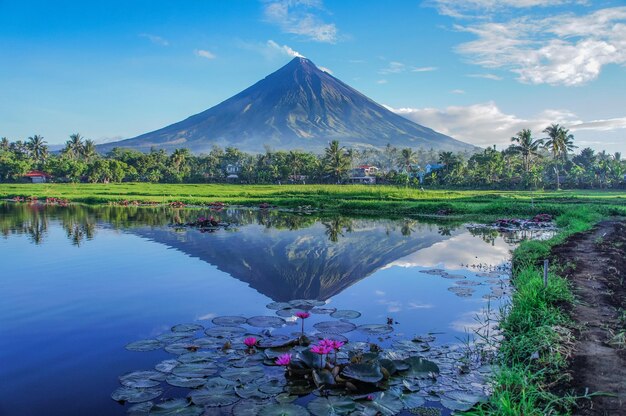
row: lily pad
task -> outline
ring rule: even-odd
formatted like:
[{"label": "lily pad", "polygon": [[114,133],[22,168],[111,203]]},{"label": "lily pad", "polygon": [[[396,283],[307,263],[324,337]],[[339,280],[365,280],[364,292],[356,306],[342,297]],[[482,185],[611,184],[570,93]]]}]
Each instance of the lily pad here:
[{"label": "lily pad", "polygon": [[248,331],[244,328],[236,326],[218,326],[210,328],[205,330],[205,334],[210,337],[223,338],[233,337],[239,335],[244,334]]},{"label": "lily pad", "polygon": [[376,383],[382,379],[383,375],[379,364],[375,362],[370,363],[352,364],[345,367],[342,372],[343,376],[357,380],[367,383]]},{"label": "lily pad", "polygon": [[422,270],[421,273],[432,275],[442,276],[443,274],[447,274],[447,272],[445,270],[441,269],[431,269],[427,270]]},{"label": "lily pad", "polygon": [[423,396],[418,393],[411,392],[405,393],[399,388],[395,388],[391,390],[390,389],[390,393],[395,395],[397,399],[402,403],[405,409],[411,409],[419,407],[425,404],[425,400]]},{"label": "lily pad", "polygon": [[221,326],[235,326],[243,324],[245,324],[247,320],[246,318],[239,316],[221,316],[213,319],[212,322],[213,324]]},{"label": "lily pad", "polygon": [[283,392],[284,388],[286,384],[286,380],[283,378],[280,379],[276,378],[268,379],[261,380],[256,384],[259,384],[259,390],[267,394],[273,395],[277,395]]},{"label": "lily pad", "polygon": [[202,388],[191,392],[188,397],[190,398],[191,402],[197,405],[209,407],[215,407],[232,405],[240,400],[239,396],[236,395],[233,389],[228,390],[211,388]]},{"label": "lily pad", "polygon": [[202,362],[198,363],[182,363],[172,369],[172,374],[182,377],[193,378],[200,378],[209,376],[215,374],[217,370],[214,364],[210,362]]},{"label": "lily pad", "polygon": [[328,339],[336,341],[340,341],[346,343],[348,342],[348,338],[340,334],[334,333],[327,333],[322,332],[315,334],[315,337],[321,340],[324,339]]},{"label": "lily pad", "polygon": [[310,312],[314,314],[329,314],[333,313],[338,309],[334,308],[326,308],[316,307],[310,310]]},{"label": "lily pad", "polygon": [[172,332],[178,333],[179,332],[194,332],[199,330],[203,330],[204,328],[202,325],[189,323],[191,324],[180,324],[176,325],[171,328]]},{"label": "lily pad", "polygon": [[135,388],[122,386],[112,393],[111,396],[112,399],[119,402],[138,403],[145,402],[153,399],[161,395],[163,391],[160,387],[142,388]]},{"label": "lily pad", "polygon": [[247,383],[262,377],[264,376],[264,371],[263,367],[259,366],[250,366],[252,367],[234,368],[227,368],[221,373],[221,377],[229,380],[238,381],[242,383]]},{"label": "lily pad", "polygon": [[235,389],[236,394],[240,397],[244,399],[249,399],[253,398],[260,399],[266,399],[272,396],[272,395],[263,392],[259,390],[259,386],[255,384],[245,384],[237,387]]},{"label": "lily pad", "polygon": [[351,310],[338,310],[330,314],[331,317],[338,319],[355,319],[360,317],[361,313],[357,311]]},{"label": "lily pad", "polygon": [[128,350],[142,352],[155,350],[160,349],[164,345],[161,341],[154,339],[145,339],[147,340],[142,340],[129,343],[124,347]]},{"label": "lily pad", "polygon": [[201,378],[183,377],[175,375],[170,375],[166,378],[166,382],[170,385],[175,387],[188,388],[197,388],[205,385],[206,381],[206,378]]},{"label": "lily pad", "polygon": [[215,351],[210,351],[202,350],[204,351],[199,351],[182,354],[178,356],[177,360],[182,363],[197,363],[211,361],[215,360],[218,356],[218,353]]},{"label": "lily pad", "polygon": [[385,416],[393,416],[402,411],[404,407],[403,403],[399,400],[397,396],[391,392],[380,392],[375,394],[373,400],[369,402],[363,403],[364,407],[375,410],[377,415],[379,414]]},{"label": "lily pad", "polygon": [[203,414],[204,409],[200,407],[192,405],[185,399],[171,399],[159,403],[153,406],[149,414],[151,415],[166,416],[199,416]]},{"label": "lily pad", "polygon": [[335,333],[340,334],[349,332],[355,329],[357,326],[349,322],[339,321],[322,321],[324,322],[319,322],[313,325],[318,331],[322,332]]},{"label": "lily pad", "polygon": [[176,342],[165,346],[164,350],[172,354],[180,355],[195,351],[201,348],[201,346],[192,341],[184,341],[180,342]]},{"label": "lily pad", "polygon": [[127,411],[127,416],[147,416],[154,405],[153,402],[150,401],[146,402],[140,403],[130,406]]},{"label": "lily pad", "polygon": [[280,335],[276,335],[278,336],[267,337],[260,340],[257,345],[261,348],[277,348],[285,346],[295,341],[295,340],[286,336]]},{"label": "lily pad", "polygon": [[196,332],[167,332],[156,336],[156,339],[166,344],[177,342],[194,338]]},{"label": "lily pad", "polygon": [[259,415],[262,416],[308,416],[309,412],[303,407],[295,404],[287,403],[281,404],[274,404],[268,405],[261,409]]},{"label": "lily pad", "polygon": [[369,335],[381,335],[390,333],[394,330],[391,325],[375,324],[368,324],[364,325],[361,325],[356,328],[359,331]]},{"label": "lily pad", "polygon": [[314,308],[312,307],[317,307],[324,306],[326,302],[322,301],[314,300],[301,299],[297,299],[295,300],[291,300],[289,303],[291,307],[296,308],[302,309],[306,309],[308,310]]},{"label": "lily pad", "polygon": [[328,397],[319,397],[308,403],[307,408],[314,416],[336,416],[349,414],[356,409],[356,403],[351,398],[343,397],[330,396]]},{"label": "lily pad", "polygon": [[283,302],[273,302],[267,305],[266,304],[266,308],[274,310],[279,310],[293,307],[289,304],[291,303]]},{"label": "lily pad", "polygon": [[454,411],[466,411],[474,407],[477,403],[482,402],[487,400],[486,396],[482,394],[477,394],[469,392],[458,390],[460,391],[453,391],[445,393],[445,395],[441,396],[441,403],[447,408]]},{"label": "lily pad", "polygon": [[163,373],[171,373],[172,369],[178,365],[179,365],[179,361],[177,360],[165,360],[155,366],[155,369]]},{"label": "lily pad", "polygon": [[279,317],[271,316],[256,316],[248,319],[247,324],[254,327],[267,328],[277,328],[282,327],[285,323],[284,319]]},{"label": "lily pad", "polygon": [[461,297],[470,297],[474,294],[475,290],[473,288],[469,287],[464,287],[454,286],[448,288],[448,291],[452,292],[458,296]]},{"label": "lily pad", "polygon": [[158,386],[160,382],[165,380],[165,376],[162,372],[155,371],[149,370],[151,371],[137,371],[129,373],[119,377],[120,382],[123,386],[135,388],[146,388]]},{"label": "lily pad", "polygon": [[414,377],[422,377],[426,376],[430,373],[438,374],[440,371],[438,366],[434,362],[424,359],[420,357],[411,357],[403,361],[409,365],[409,369],[404,374],[405,376]]},{"label": "lily pad", "polygon": [[260,413],[263,408],[269,404],[269,402],[265,400],[259,400],[250,399],[246,400],[241,400],[233,407],[232,412],[234,416],[256,416]]}]

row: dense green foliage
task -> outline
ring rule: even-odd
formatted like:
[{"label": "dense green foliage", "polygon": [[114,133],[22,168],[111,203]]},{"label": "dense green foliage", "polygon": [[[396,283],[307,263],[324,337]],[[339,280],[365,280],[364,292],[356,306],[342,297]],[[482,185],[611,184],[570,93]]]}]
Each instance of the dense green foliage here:
[{"label": "dense green foliage", "polygon": [[[95,182],[210,183],[232,182],[250,184],[313,183],[341,183],[349,180],[351,168],[366,165],[378,166],[377,183],[421,187],[504,189],[575,188],[614,188],[624,186],[625,162],[619,153],[610,154],[586,148],[574,155],[573,136],[561,126],[554,124],[544,129],[545,139],[535,139],[529,129],[524,129],[511,139],[512,144],[501,152],[491,147],[475,154],[444,152],[420,149],[398,149],[389,145],[383,149],[345,149],[336,141],[331,142],[322,155],[297,151],[267,151],[261,154],[246,154],[231,146],[225,149],[214,147],[208,154],[193,155],[186,149],[178,149],[169,154],[162,150],[153,150],[147,153],[117,148],[104,156],[98,155],[93,141],[84,139],[78,134],[72,134],[60,154],[51,154],[42,136],[35,135],[26,141],[9,142],[6,138],[0,139],[0,181],[20,181],[25,173],[32,169],[42,170],[52,175],[57,182]],[[431,171],[428,166],[438,166]]]}]

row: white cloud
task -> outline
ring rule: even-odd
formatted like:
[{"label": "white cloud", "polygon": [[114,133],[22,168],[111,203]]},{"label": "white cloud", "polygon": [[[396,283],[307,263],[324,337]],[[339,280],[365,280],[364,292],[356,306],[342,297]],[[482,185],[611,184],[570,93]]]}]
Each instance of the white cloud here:
[{"label": "white cloud", "polygon": [[146,33],[142,33],[138,36],[148,39],[151,42],[157,45],[163,46],[167,46],[169,45],[169,41],[159,36]]},{"label": "white cloud", "polygon": [[379,71],[380,74],[396,74],[405,72],[409,71],[414,72],[429,72],[437,70],[438,68],[433,66],[421,67],[411,67],[401,62],[395,61],[390,61],[387,66]]},{"label": "white cloud", "polygon": [[196,56],[211,60],[216,58],[216,55],[209,51],[207,50],[197,49],[193,52]]},{"label": "white cloud", "polygon": [[[444,109],[430,108],[388,108],[410,120],[461,140],[480,146],[487,146],[495,144],[502,148],[507,147],[510,143],[510,138],[524,128],[530,128],[536,137],[543,137],[542,130],[551,123],[560,123],[573,132],[585,130],[607,132],[626,128],[626,117],[601,120],[584,121],[568,110],[547,109],[532,117],[525,118],[503,112],[493,101],[466,106],[451,106]],[[601,142],[605,144],[611,143]]]},{"label": "white cloud", "polygon": [[[524,83],[573,86],[582,85],[596,79],[604,66],[609,64],[626,65],[626,7],[614,7],[597,10],[580,16],[570,13],[553,14],[548,17],[530,15],[497,21],[474,23],[454,26],[459,30],[472,34],[476,39],[459,45],[456,51],[468,57],[471,62],[486,68],[497,68],[504,69],[516,74],[518,80]],[[529,1],[527,2],[505,2],[511,7],[528,3],[527,8],[539,2]],[[478,0],[470,3],[490,3],[486,1]]]},{"label": "white cloud", "polygon": [[393,74],[405,72],[407,70],[407,66],[404,64],[400,62],[394,61],[390,61],[387,67],[380,70],[379,73],[382,74]]},{"label": "white cloud", "polygon": [[427,67],[416,67],[411,70],[413,72],[428,72],[435,71],[439,68],[436,67],[431,66]]},{"label": "white cloud", "polygon": [[314,41],[321,42],[334,43],[337,41],[338,31],[334,23],[326,23],[312,11],[323,11],[323,5],[321,0],[270,0],[265,3],[264,12],[265,17],[268,22],[278,25],[284,32],[298,35]]},{"label": "white cloud", "polygon": [[333,73],[333,71],[328,68],[322,66],[318,66],[319,69],[327,73],[332,75]]},{"label": "white cloud", "polygon": [[274,41],[272,40],[268,40],[267,45],[268,47],[277,51],[281,53],[282,54],[293,57],[300,57],[304,58],[304,56],[290,47],[286,45],[282,45],[282,46],[278,44]]},{"label": "white cloud", "polygon": [[502,80],[503,78],[497,75],[488,73],[484,73],[486,74],[469,74],[466,76],[473,78],[480,78],[492,80]]},{"label": "white cloud", "polygon": [[576,3],[581,4],[585,4],[586,0],[433,0],[426,3],[436,8],[440,14],[458,18],[484,17],[486,13],[492,12],[493,13],[502,11],[510,8],[515,9],[527,9],[535,7],[541,7],[543,8]]},{"label": "white cloud", "polygon": [[387,84],[388,82],[388,80],[384,79],[380,79],[376,81],[378,85],[379,84]]},{"label": "white cloud", "polygon": [[461,89],[453,89],[455,90],[451,90],[450,93],[455,94],[465,94],[465,91]]}]

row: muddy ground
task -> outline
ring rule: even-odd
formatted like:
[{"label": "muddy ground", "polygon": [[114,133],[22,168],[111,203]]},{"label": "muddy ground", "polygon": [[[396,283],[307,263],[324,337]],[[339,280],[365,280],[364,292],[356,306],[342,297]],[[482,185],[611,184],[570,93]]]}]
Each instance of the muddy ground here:
[{"label": "muddy ground", "polygon": [[626,415],[626,346],[624,337],[626,329],[626,221],[604,221],[588,232],[572,236],[567,242],[554,248],[552,253],[553,257],[564,269],[565,276],[571,281],[574,293],[577,299],[570,312],[576,326],[576,342],[570,368],[572,379],[569,389],[580,395],[587,393],[601,392],[610,394],[597,396],[590,400],[581,400],[575,415]]}]

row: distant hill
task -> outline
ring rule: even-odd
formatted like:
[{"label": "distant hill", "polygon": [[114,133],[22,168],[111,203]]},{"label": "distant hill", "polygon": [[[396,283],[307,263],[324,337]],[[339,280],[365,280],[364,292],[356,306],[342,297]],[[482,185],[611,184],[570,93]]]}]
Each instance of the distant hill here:
[{"label": "distant hill", "polygon": [[384,147],[389,143],[395,146],[452,151],[474,150],[475,146],[457,140],[415,123],[390,111],[316,66],[309,59],[297,57],[281,68],[242,92],[207,110],[161,129],[126,140],[100,145],[99,150],[104,152],[116,147],[132,148],[146,152],[152,147],[168,150],[185,147],[196,153],[210,150],[213,145],[232,146],[248,152],[263,152],[266,145],[276,150],[297,149],[319,152],[332,140],[338,139],[342,145],[353,147]]}]

